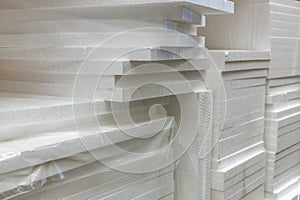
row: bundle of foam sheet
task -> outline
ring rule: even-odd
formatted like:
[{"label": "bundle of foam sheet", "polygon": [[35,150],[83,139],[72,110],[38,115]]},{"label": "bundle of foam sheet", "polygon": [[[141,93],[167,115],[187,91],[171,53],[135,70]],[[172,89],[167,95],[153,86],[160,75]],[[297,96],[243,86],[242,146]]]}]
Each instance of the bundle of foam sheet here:
[{"label": "bundle of foam sheet", "polygon": [[299,134],[300,130],[300,80],[300,1],[288,1],[272,0],[270,3],[270,19],[271,41],[271,47],[272,57],[268,83],[266,122],[266,134],[265,132],[267,156],[266,186],[265,190],[267,199],[292,199],[300,194],[299,184],[300,182],[300,156],[299,152],[300,138]]},{"label": "bundle of foam sheet", "polygon": [[[184,147],[188,147],[186,140],[194,141],[187,135],[195,128],[199,141],[203,139],[198,121],[180,116],[180,112],[203,116],[203,122],[210,122],[210,115],[205,116],[209,94],[201,74],[209,66],[204,38],[197,35],[197,27],[205,25],[205,17],[201,14],[218,14],[234,11],[232,2],[220,0],[212,1],[146,1],[142,0],[130,1],[125,0],[117,1],[76,1],[4,0],[0,5],[0,26],[0,74],[1,134],[0,197],[4,199],[125,199],[174,199],[175,187],[173,173],[174,167],[172,162],[166,163]],[[188,134],[177,137],[175,145],[178,149],[168,148],[168,144],[173,141],[176,130]],[[206,170],[209,166],[209,160],[204,160],[197,170]],[[205,184],[209,177],[201,182],[206,199],[209,195]],[[197,100],[195,105],[190,102],[193,96]],[[175,98],[181,99],[179,107]]]},{"label": "bundle of foam sheet", "polygon": [[[299,134],[300,120],[299,104],[300,84],[300,30],[299,26],[300,20],[300,2],[295,0],[249,0],[245,1],[239,0],[235,0],[236,11],[234,15],[221,17],[211,16],[207,18],[207,25],[206,29],[200,30],[206,37],[207,47],[214,49],[250,49],[271,50],[271,62],[268,77],[266,104],[266,116],[265,147],[267,151],[265,189],[265,198],[282,200],[291,199],[299,195],[299,166],[300,160],[298,146],[300,141]],[[217,30],[227,30],[221,32]]]},{"label": "bundle of foam sheet", "polygon": [[214,97],[213,139],[212,166],[212,181],[211,185],[212,193],[212,199],[231,199],[263,199],[264,194],[263,190],[264,184],[265,164],[264,160],[265,154],[263,143],[264,129],[264,115],[266,84],[267,70],[269,63],[269,53],[262,51],[224,51],[220,50],[216,51],[210,50],[210,55],[213,61],[211,70],[207,71],[206,78],[208,83],[213,86],[215,92]]}]

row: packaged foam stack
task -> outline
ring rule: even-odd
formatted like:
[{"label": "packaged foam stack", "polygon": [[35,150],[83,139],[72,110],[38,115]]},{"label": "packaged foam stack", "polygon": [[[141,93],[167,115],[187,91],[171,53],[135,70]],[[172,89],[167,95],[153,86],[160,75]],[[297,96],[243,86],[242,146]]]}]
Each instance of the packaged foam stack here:
[{"label": "packaged foam stack", "polygon": [[[197,36],[197,27],[205,25],[205,17],[201,14],[219,14],[233,11],[233,2],[218,0],[210,2],[205,1],[141,0],[132,1],[122,0],[118,1],[104,0],[89,1],[81,0],[70,1],[66,0],[52,1],[28,0],[5,0],[0,2],[0,70],[1,136],[0,199],[125,199],[174,199],[175,191],[173,162],[167,162],[176,158],[192,138],[188,136],[196,130],[198,140],[202,140],[202,126],[190,116],[202,116],[201,121],[205,126],[209,125],[209,92],[201,75],[209,66],[204,37]],[[205,199],[209,198],[209,188],[205,187],[207,177],[201,183]],[[198,166],[197,171],[208,171],[209,165],[207,161]],[[168,143],[174,141],[176,149],[168,147]],[[188,135],[175,137],[176,132],[182,132]],[[188,112],[189,117],[177,116]],[[195,199],[203,198],[198,195]]]},{"label": "packaged foam stack", "polygon": [[209,48],[214,49],[233,49],[256,50],[269,50],[271,53],[271,61],[268,76],[266,102],[265,147],[267,152],[266,161],[265,198],[269,200],[288,200],[296,198],[300,194],[299,183],[300,158],[299,154],[300,136],[299,138],[300,116],[299,108],[300,80],[300,2],[296,0],[234,0],[236,13],[230,16],[219,17],[211,16],[207,18],[207,28],[199,31],[206,36],[206,43]]},{"label": "packaged foam stack", "polygon": [[[249,200],[256,199],[264,199],[264,194],[265,154],[263,138],[264,134],[264,117],[266,82],[267,72],[270,57],[268,52],[260,51],[232,51],[210,50],[210,55],[217,68],[208,70],[206,76],[208,83],[214,87],[214,105],[213,134],[212,181],[211,185],[212,193],[212,199],[217,200],[225,199],[228,200],[245,199]],[[223,84],[214,82],[221,77]]]}]

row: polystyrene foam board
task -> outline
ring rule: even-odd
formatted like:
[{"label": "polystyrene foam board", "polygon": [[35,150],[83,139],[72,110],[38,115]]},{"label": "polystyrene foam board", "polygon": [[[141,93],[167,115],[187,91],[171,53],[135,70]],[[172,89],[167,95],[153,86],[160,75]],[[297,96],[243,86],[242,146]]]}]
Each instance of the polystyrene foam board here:
[{"label": "polystyrene foam board", "polygon": [[293,199],[297,200],[299,197],[299,177],[293,180],[289,183],[285,185],[280,189],[277,190],[273,192],[271,196],[270,192],[265,195],[271,198],[270,199],[282,200],[287,199]]},{"label": "polystyrene foam board", "polygon": [[[289,186],[294,187],[291,185],[295,185],[294,186],[299,184],[299,175],[300,173],[298,169],[299,169],[299,165],[292,168],[287,172],[284,173],[279,176],[277,176],[274,180],[274,185],[273,190],[269,190],[272,192],[276,194],[281,193],[281,195],[284,195],[285,192],[281,190],[287,189],[285,190],[292,189],[287,186]],[[299,192],[299,190],[296,191]],[[280,192],[281,191],[283,192]]]},{"label": "polystyrene foam board", "polygon": [[[93,75],[97,74],[110,75],[138,74],[149,73],[155,73],[168,72],[173,70],[178,71],[192,71],[196,69],[201,70],[208,69],[209,65],[209,62],[207,58],[199,59],[187,60],[173,60],[153,62],[153,68],[151,63],[147,62],[124,61],[118,60],[114,61],[108,60],[89,61],[79,60],[71,61],[49,60],[0,60],[0,69],[4,71],[12,71],[15,73],[23,73],[27,75],[26,73],[39,74],[43,75],[43,73],[48,74],[55,75],[66,74],[81,75]],[[135,68],[144,65],[150,66],[147,71],[145,67],[143,70],[134,70]],[[167,67],[161,67],[161,65],[169,66]]]},{"label": "polystyrene foam board", "polygon": [[274,94],[267,95],[266,98],[266,103],[269,104],[273,104],[283,102],[285,102],[292,99],[296,99],[296,98],[300,97],[300,90],[298,89],[293,88],[289,90],[285,90],[285,92],[278,92]]},{"label": "polystyrene foam board", "polygon": [[284,0],[271,0],[272,3],[280,4],[285,6],[289,6],[296,7],[300,8],[300,6],[299,2],[291,0],[286,1]]},{"label": "polystyrene foam board", "polygon": [[240,188],[242,186],[246,186],[248,185],[255,180],[260,177],[264,174],[264,168],[262,168],[260,169],[252,174],[253,175],[247,176],[249,177],[244,176],[244,177],[241,181],[236,183],[237,184],[234,184],[230,187],[224,190],[218,191],[219,192],[225,192],[223,193],[227,196],[230,196],[234,194],[234,193],[240,189],[237,188]]},{"label": "polystyrene foam board", "polygon": [[266,119],[266,126],[272,128],[276,128],[278,129],[288,125],[299,121],[300,119],[300,113],[294,113],[285,117],[274,120],[275,119]]},{"label": "polystyrene foam board", "polygon": [[299,164],[300,160],[297,158],[299,153],[299,151],[295,151],[297,152],[290,153],[292,154],[281,159],[277,158],[276,154],[269,152],[267,154],[266,177],[266,191],[271,192],[280,188],[283,186],[288,183],[296,177],[298,177],[300,173],[299,168]]},{"label": "polystyrene foam board", "polygon": [[163,28],[163,20],[150,21],[148,24],[142,21],[134,20],[136,21],[123,19],[115,20],[108,20],[102,19],[104,20],[99,19],[95,20],[84,19],[82,20],[68,20],[42,21],[8,22],[4,22],[0,23],[4,28],[0,30],[0,34],[12,34],[10,33],[19,34],[46,33],[64,33],[68,32],[75,33],[87,32],[85,33],[108,32],[121,32],[139,28],[144,28],[141,30],[146,30],[156,28]]},{"label": "polystyrene foam board", "polygon": [[1,113],[2,117],[2,123],[1,128],[14,126],[22,124],[26,124],[30,123],[54,120],[58,118],[62,120],[67,119],[73,118],[72,106],[76,106],[75,108],[77,111],[78,117],[83,117],[89,115],[88,113],[94,113],[94,106],[96,106],[96,111],[100,112],[97,114],[106,114],[112,112],[107,109],[107,104],[102,100],[92,102],[85,100],[78,100],[76,105],[71,98],[66,98],[46,96],[31,95],[12,93],[1,93],[1,101],[2,109]]},{"label": "polystyrene foam board", "polygon": [[[88,117],[92,115],[103,115],[108,114],[112,112],[110,107],[111,103],[100,100],[77,99],[57,97],[47,96],[33,95],[13,93],[1,93],[1,99],[0,103],[2,106],[1,112],[2,118],[1,122],[2,122],[1,128],[14,127],[41,122],[50,121],[48,122],[69,119],[74,119],[74,112],[78,118],[83,117]],[[142,107],[146,105],[144,101],[140,101],[135,103],[137,107]],[[163,104],[167,102],[161,99],[160,99]],[[121,111],[125,109],[120,109]],[[31,117],[26,117],[29,115]]]},{"label": "polystyrene foam board", "polygon": [[[3,155],[1,172],[3,173],[27,167],[38,165],[49,161],[71,156],[82,152],[87,151],[85,144],[90,148],[90,150],[108,146],[112,143],[123,142],[134,138],[123,133],[115,127],[108,127],[108,128],[100,126],[100,133],[97,127],[84,129],[79,132],[75,131],[59,132],[44,134],[33,137],[6,142],[1,146],[3,146],[1,155]],[[172,125],[174,122],[168,119],[167,128],[161,132],[167,137],[167,135],[172,133]],[[97,139],[101,134],[104,138],[103,142],[106,141],[106,144],[101,142]],[[9,152],[11,156],[7,158],[4,156]],[[133,129],[129,128],[128,131],[134,131],[135,126]],[[151,130],[148,130],[148,134],[152,135]],[[85,145],[81,144],[84,140]]]},{"label": "polystyrene foam board", "polygon": [[266,140],[266,149],[269,151],[275,152],[279,152],[293,145],[298,143],[298,141],[300,141],[299,131],[300,129],[296,129],[283,135],[279,135],[276,131],[277,130],[272,131],[268,131],[266,137],[265,142]]},{"label": "polystyrene foam board", "polygon": [[270,65],[270,61],[268,60],[263,60],[261,61],[243,61],[231,62],[227,62],[225,66],[222,70],[223,71],[227,72],[242,70],[251,70],[264,69],[268,69]]},{"label": "polystyrene foam board", "polygon": [[164,20],[163,25],[163,27],[171,30],[186,34],[191,35],[197,35],[197,27],[200,26],[205,26],[205,16],[202,16],[202,23],[201,25],[195,26],[191,24],[183,23],[175,21],[169,20]]},{"label": "polystyrene foam board", "polygon": [[[270,96],[274,94],[277,95],[281,93],[281,94],[285,92],[283,91],[291,91],[295,89],[297,90],[299,88],[300,84],[300,83],[291,83],[293,84],[279,86],[275,87],[271,87],[267,88],[267,92]],[[298,98],[292,98],[288,100],[293,100]],[[296,93],[292,94],[295,95],[295,94]],[[296,94],[297,96],[297,93]]]},{"label": "polystyrene foam board", "polygon": [[219,54],[219,55],[223,55],[225,56],[223,60],[226,62],[249,61],[266,61],[270,60],[270,54],[268,51],[252,50],[254,51],[248,50],[225,50],[209,50],[209,53],[213,56]]},{"label": "polystyrene foam board", "polygon": [[[165,84],[172,83],[181,82],[183,81],[179,79],[185,78],[184,79],[186,82],[196,80],[203,81],[203,77],[202,79],[201,74],[200,72],[193,70],[195,71],[181,72],[180,73],[175,71],[166,73],[141,74],[137,74],[118,76],[110,76],[104,75],[94,81],[96,84],[98,79],[99,82],[97,88],[107,89],[122,88],[128,88],[138,86],[149,83]],[[82,78],[84,81],[86,78],[84,75]],[[93,77],[92,75],[90,79],[94,78]]]},{"label": "polystyrene foam board", "polygon": [[[114,192],[112,195],[106,196],[103,198],[100,197],[105,195],[94,195],[91,199],[95,200],[100,198],[104,200],[110,199],[113,200],[113,199],[116,200],[124,197],[133,199],[134,198],[137,196],[139,196],[143,193],[145,193],[150,190],[156,187],[159,185],[163,186],[163,183],[169,183],[170,186],[172,186],[173,180],[173,174],[166,174],[168,175],[163,175],[160,177],[150,181],[148,181],[144,183],[137,184],[137,186],[131,187],[128,189],[129,188],[124,188],[124,190],[120,192]],[[157,193],[152,196],[152,199],[158,199],[168,194],[160,192],[161,193]],[[69,198],[72,199],[74,199],[74,197]],[[79,199],[81,198],[76,198]]]},{"label": "polystyrene foam board", "polygon": [[274,105],[268,106],[268,109],[266,109],[266,117],[269,119],[276,119],[285,117],[295,113],[298,113],[300,110],[300,102],[297,100],[292,100],[294,101],[289,101],[285,103],[276,104]]},{"label": "polystyrene foam board", "polygon": [[[103,184],[95,185],[94,187],[86,189],[85,191],[77,191],[77,193],[69,195],[64,199],[87,199],[85,198],[94,199],[116,199],[114,196],[119,194],[123,197],[129,195],[136,193],[138,193],[131,198],[139,197],[141,195],[139,192],[144,193],[148,192],[152,188],[159,187],[163,188],[164,185],[168,185],[168,187],[173,187],[173,177],[172,172],[165,173],[162,169],[162,171],[152,173],[152,174],[140,176],[140,178],[129,182],[125,182],[126,178],[123,182],[123,186],[119,183],[113,182],[109,184],[111,185]],[[162,189],[161,193],[162,197],[169,194],[169,192],[165,193]],[[120,196],[116,198],[120,200]],[[109,187],[106,186],[111,186]],[[156,198],[151,198],[154,199]]]},{"label": "polystyrene foam board", "polygon": [[249,94],[263,93],[261,92],[266,90],[266,89],[265,85],[261,85],[263,86],[258,86],[246,88],[237,89],[233,90],[228,90],[226,91],[226,95],[227,99],[231,99],[236,98],[249,96]]},{"label": "polystyrene foam board", "polygon": [[[279,3],[270,2],[271,18],[272,19],[283,21],[293,22],[296,23],[300,23],[299,12],[300,6],[299,8],[299,3],[292,6],[282,3],[279,4]],[[289,1],[292,2],[294,1]]]},{"label": "polystyrene foam board", "polygon": [[[33,21],[44,21],[73,20],[77,20],[79,21],[85,19],[93,20],[102,19],[110,20],[125,19],[134,21],[138,20],[143,21],[148,21],[163,20],[167,19],[175,21],[196,24],[201,24],[202,18],[201,14],[188,9],[182,6],[143,6],[127,7],[123,4],[118,6],[108,7],[104,6],[90,7],[62,8],[57,8],[47,9],[43,8],[39,9],[1,9],[0,14],[1,19],[0,22],[10,22]],[[7,16],[3,19],[1,16]]]},{"label": "polystyrene foam board", "polygon": [[258,86],[266,85],[266,78],[251,78],[253,79],[240,80],[228,81],[224,81],[224,85],[227,91],[228,90],[232,90],[236,89],[247,88],[251,87]]},{"label": "polystyrene foam board", "polygon": [[[295,68],[280,68],[282,69],[270,70],[269,73],[269,78],[276,78],[287,77],[296,76],[300,75],[300,70]],[[276,64],[281,63],[281,61],[277,61]],[[282,66],[284,66],[284,64],[279,64]]]},{"label": "polystyrene foam board", "polygon": [[231,190],[229,189],[240,182],[243,182],[247,180],[248,178],[250,181],[249,177],[252,176],[254,176],[250,178],[252,179],[258,176],[263,173],[264,173],[264,162],[260,161],[262,162],[260,162],[256,164],[258,166],[252,166],[251,168],[247,169],[244,170],[244,172],[237,175],[223,183],[224,185],[224,187],[222,189],[219,185],[219,188],[213,188],[213,189],[221,191]]},{"label": "polystyrene foam board", "polygon": [[174,194],[170,194],[170,195],[164,197],[159,200],[174,200],[175,196]]},{"label": "polystyrene foam board", "polygon": [[4,59],[8,60],[13,59],[23,59],[27,60],[38,59],[53,60],[51,59],[72,60],[112,60],[119,59],[123,60],[140,61],[152,61],[173,60],[184,59],[203,58],[205,53],[204,48],[198,47],[193,48],[189,47],[157,47],[145,48],[125,47],[121,48],[111,47],[84,48],[75,48],[69,47],[71,48],[21,48],[23,49],[15,48],[6,48],[0,49],[1,54],[0,59]]},{"label": "polystyrene foam board", "polygon": [[296,30],[289,30],[275,29],[271,28],[270,32],[272,36],[277,37],[282,37],[299,38],[300,36],[300,32]]},{"label": "polystyrene foam board", "polygon": [[265,69],[255,69],[251,70],[248,70],[232,72],[223,72],[222,76],[224,80],[228,81],[229,80],[242,80],[251,78],[266,77],[267,77],[268,71]]},{"label": "polystyrene foam board", "polygon": [[[226,107],[226,117],[230,118],[236,116],[240,116],[247,113],[251,113],[253,110],[257,110],[264,109],[264,100],[263,95],[256,94],[256,96],[250,96],[251,94],[249,96],[240,98],[232,99],[224,102],[224,104]],[[258,97],[260,96],[261,98]]]},{"label": "polystyrene foam board", "polygon": [[264,199],[264,186],[262,185],[260,186],[251,192],[246,195],[246,196],[241,199],[243,200],[247,200],[260,199]]},{"label": "polystyrene foam board", "polygon": [[264,117],[264,110],[256,110],[256,111],[239,116],[237,116],[230,118],[226,118],[224,122],[225,123],[221,125],[223,129],[226,129],[231,128],[239,124],[242,124],[247,122],[250,121]]},{"label": "polystyrene foam board", "polygon": [[264,69],[268,68],[269,64],[270,56],[268,52],[262,51],[235,51],[209,50],[209,54],[214,61],[220,71],[228,71],[256,69]]},{"label": "polystyrene foam board", "polygon": [[164,183],[160,183],[158,188],[155,189],[149,192],[144,193],[144,194],[139,196],[135,198],[132,199],[137,200],[149,200],[154,199],[152,200],[159,199],[164,199],[168,198],[173,199],[170,197],[173,197],[174,193],[174,184]]},{"label": "polystyrene foam board", "polygon": [[[29,48],[50,47],[95,47],[121,47],[132,46],[143,48],[155,46],[174,46],[197,47],[205,45],[205,41],[204,37],[198,36],[188,35],[180,33],[174,31],[160,30],[150,30],[149,28],[149,32],[139,32],[135,31],[125,32],[121,34],[119,32],[111,33],[107,32],[101,33],[60,33],[38,34],[20,34],[8,35],[8,34],[1,36],[0,41],[0,47],[25,47]],[[147,37],[147,40],[143,39]]]},{"label": "polystyrene foam board", "polygon": [[297,44],[299,43],[300,39],[296,38],[274,37],[272,37],[272,54],[275,53],[284,53],[281,51],[288,52],[299,52],[300,47]]},{"label": "polystyrene foam board", "polygon": [[103,7],[114,6],[112,7],[119,6],[137,6],[135,7],[142,6],[161,6],[166,5],[164,6],[176,5],[185,6],[197,12],[208,14],[210,13],[212,14],[228,12],[233,12],[234,8],[233,9],[234,4],[230,1],[215,0],[210,2],[203,0],[198,1],[192,0],[150,0],[152,1],[144,0],[137,0],[131,1],[125,0],[115,1],[103,0],[99,0],[92,2],[86,2],[81,0],[77,0],[71,3],[67,1],[53,2],[40,2],[40,0],[29,0],[25,1],[15,0],[16,1],[4,2],[0,4],[2,8],[33,8],[62,7],[94,7],[98,7],[105,6]]},{"label": "polystyrene foam board", "polygon": [[260,129],[262,130],[253,130],[249,132],[247,132],[228,138],[221,140],[219,140],[218,145],[218,149],[219,157],[221,158],[225,157],[229,155],[245,148],[252,145],[257,143],[263,141],[263,128]]},{"label": "polystyrene foam board", "polygon": [[[1,197],[8,197],[29,192],[34,194],[35,190],[44,189],[44,184],[56,185],[56,184],[60,185],[60,183],[65,182],[69,182],[73,179],[75,179],[71,177],[84,178],[91,174],[100,173],[98,172],[104,173],[103,180],[105,183],[105,178],[110,180],[112,182],[119,178],[128,178],[128,174],[124,173],[120,173],[116,175],[116,172],[108,170],[103,166],[89,153],[83,153],[76,155],[63,159],[57,160],[30,168],[26,168],[3,175],[3,187],[1,187]],[[108,148],[104,149],[98,149],[97,152],[98,153],[102,152],[108,154],[102,159],[111,159],[122,158],[123,154],[118,154],[115,152],[113,152]],[[122,146],[126,145],[129,146],[135,143],[130,142],[126,142]],[[132,146],[126,149],[128,150],[132,150]],[[73,171],[77,172],[76,176],[74,176]],[[92,181],[91,184],[92,184],[96,181]],[[129,162],[133,162],[130,159]],[[42,180],[47,180],[46,182]]]},{"label": "polystyrene foam board", "polygon": [[269,79],[268,82],[268,86],[270,87],[274,87],[278,86],[291,84],[295,83],[299,83],[300,81],[300,77],[296,77],[298,76],[294,77],[281,78]]},{"label": "polystyrene foam board", "polygon": [[[180,81],[171,83],[166,82],[164,86],[156,84],[145,84],[136,91],[136,87],[114,88],[113,90],[97,88],[94,86],[89,87],[91,88],[86,87],[85,83],[79,85],[79,82],[76,83],[77,87],[74,94],[74,85],[70,84],[45,83],[39,82],[17,81],[0,81],[1,85],[0,88],[2,91],[9,92],[13,92],[34,94],[54,96],[67,97],[71,97],[89,99],[93,99],[100,100],[104,99],[108,101],[120,101],[137,100],[167,96],[173,95],[175,94],[188,93],[193,91],[193,89],[204,89],[206,88],[204,84],[201,80]],[[172,92],[168,89],[166,87],[172,88],[174,92]],[[87,90],[79,90],[81,86]],[[129,97],[134,92],[135,97]],[[187,88],[192,88],[189,90],[185,89]]]},{"label": "polystyrene foam board", "polygon": [[235,189],[234,194],[227,194],[224,192],[222,192],[214,190],[212,192],[212,199],[219,200],[223,199],[232,200],[237,199],[241,199],[246,196],[258,187],[262,185],[264,180],[264,176],[262,176],[258,178],[252,181],[252,182],[245,186],[241,185],[237,185]]},{"label": "polystyrene foam board", "polygon": [[246,132],[250,130],[260,130],[260,128],[264,127],[264,117],[262,117],[260,118],[246,122],[230,128],[223,130],[222,131],[222,132],[219,139],[223,139],[229,137],[231,137],[240,133]]},{"label": "polystyrene foam board", "polygon": [[[156,172],[140,174],[134,174],[119,172],[109,168],[94,160],[94,162],[88,165],[77,168],[62,174],[63,180],[61,176],[54,176],[49,179],[47,179],[48,181],[43,187],[37,188],[26,195],[19,197],[22,199],[40,199],[41,194],[50,198],[59,198],[71,196],[75,194],[80,194],[81,191],[86,190],[92,191],[94,187],[98,187],[94,189],[99,195],[100,189],[104,193],[123,186],[130,183],[144,179],[148,180],[172,172],[175,168],[172,166],[168,167]],[[130,159],[126,159],[126,156],[120,156],[118,163],[115,164],[119,165],[129,165],[136,164],[141,162],[145,162],[149,164],[148,158],[143,159],[138,161]],[[87,193],[88,195],[92,195],[92,193]]]},{"label": "polystyrene foam board", "polygon": [[263,142],[259,142],[259,143],[252,145],[231,155],[224,158],[218,160],[214,159],[212,163],[213,165],[213,169],[220,169],[225,168],[231,165],[238,164],[241,162],[243,162],[248,159],[252,157],[254,155],[263,151],[264,151]]},{"label": "polystyrene foam board", "polygon": [[295,166],[300,164],[300,158],[299,160],[300,152],[299,150],[298,152],[294,152],[290,155],[282,159],[277,161],[275,164],[275,176],[276,176],[284,172],[289,170],[291,168]]},{"label": "polystyrene foam board", "polygon": [[264,150],[250,155],[246,158],[243,159],[222,169],[217,170],[213,170],[212,176],[213,184],[213,189],[222,190],[219,188],[224,188],[225,186],[226,181],[227,181],[249,169],[253,167],[251,166],[257,165],[258,169],[260,168],[261,164],[262,162],[264,166],[265,154]]},{"label": "polystyrene foam board", "polygon": [[184,81],[172,83],[168,83],[168,82],[163,85],[151,84],[144,85],[144,86],[137,89],[132,87],[126,88],[116,88],[112,90],[104,90],[98,89],[96,94],[96,98],[102,98],[108,101],[124,102],[145,99],[167,96],[175,95],[184,94],[190,93],[196,90],[204,90],[207,88],[206,87],[203,83],[203,81],[193,80],[189,80],[191,81]]}]

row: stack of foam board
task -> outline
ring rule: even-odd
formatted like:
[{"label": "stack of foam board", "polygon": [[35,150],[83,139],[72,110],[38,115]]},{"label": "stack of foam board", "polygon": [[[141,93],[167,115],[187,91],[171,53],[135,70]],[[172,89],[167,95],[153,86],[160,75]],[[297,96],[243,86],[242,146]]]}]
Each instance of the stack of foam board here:
[{"label": "stack of foam board", "polygon": [[[299,101],[300,87],[299,83],[300,77],[300,31],[299,27],[300,19],[300,2],[295,0],[248,0],[244,1],[240,0],[235,0],[236,11],[234,15],[230,16],[220,17],[211,16],[207,18],[207,29],[199,31],[207,36],[206,43],[209,48],[216,49],[242,49],[271,50],[271,62],[268,77],[268,81],[266,103],[266,118],[265,145],[267,152],[266,172],[265,189],[267,199],[292,199],[299,194],[299,166],[300,160],[298,147],[300,143],[299,132],[300,123]],[[217,30],[227,30],[221,32]]]},{"label": "stack of foam board", "polygon": [[267,154],[266,189],[266,199],[292,199],[300,194],[299,186],[300,182],[300,138],[299,134],[300,130],[300,76],[300,1],[288,1],[272,0],[270,3],[270,20],[271,42],[271,49],[272,57],[268,83],[266,122],[266,130],[265,137]]},{"label": "stack of foam board", "polygon": [[[123,149],[130,151],[135,151],[146,148],[154,151],[162,145],[166,144],[174,129],[174,120],[170,117],[166,118],[158,113],[151,123],[145,114],[150,104],[138,103],[132,111],[135,116],[139,118],[138,126],[149,126],[149,124],[159,126],[159,121],[165,122],[165,128],[156,136],[152,135],[156,133],[150,127],[147,132],[140,133],[140,136],[148,138],[143,141],[136,139],[132,136],[127,135],[126,131],[133,131],[138,127],[131,125],[123,127],[117,127],[113,121],[111,112],[109,108],[105,109],[107,103],[100,102],[96,102],[97,106],[102,106],[97,116],[101,126],[93,121],[93,116],[85,116],[91,108],[92,104],[83,102],[82,105],[75,105],[61,99],[52,98],[53,102],[50,102],[50,98],[42,99],[42,97],[26,99],[25,95],[14,96],[10,99],[12,95],[6,93],[2,99],[10,102],[13,109],[3,109],[1,113],[3,131],[1,135],[1,194],[2,198],[12,197],[21,193],[28,192],[38,188],[49,182],[48,179],[54,176],[57,176],[64,180],[65,174],[74,169],[87,166],[97,160],[103,160],[113,158],[121,162],[122,159],[129,160],[114,148],[110,147],[114,142]],[[80,106],[82,114],[78,122],[82,123],[74,126],[72,106]],[[34,101],[34,105],[29,105],[29,100]],[[118,115],[122,115],[124,111],[120,110]],[[171,183],[168,187],[173,188]],[[86,153],[88,149],[91,153]]]},{"label": "stack of foam board", "polygon": [[[174,118],[155,104],[167,107],[171,102],[168,96],[183,95],[185,100],[183,107],[188,107],[190,95],[207,95],[203,80],[198,72],[207,69],[208,61],[204,47],[204,38],[196,35],[198,26],[204,26],[205,18],[201,14],[232,12],[232,2],[217,0],[212,2],[200,1],[146,1],[142,0],[130,1],[125,0],[115,1],[65,1],[16,0],[12,1],[1,1],[0,20],[0,62],[1,120],[1,189],[1,198],[39,199],[43,198],[56,199],[119,199],[125,196],[129,199],[174,199],[173,164],[164,165],[165,156],[169,156],[169,152],[163,148],[171,139],[176,126]],[[155,152],[147,156],[137,158],[128,152],[144,154],[146,151]],[[186,127],[195,126],[198,122],[186,119]],[[128,120],[128,109],[134,122]],[[126,171],[147,173],[135,174],[125,173]],[[158,131],[156,130],[163,124],[162,128]],[[158,169],[152,172],[148,169]],[[125,172],[118,172],[122,168]],[[99,160],[105,163],[100,165]]]},{"label": "stack of foam board", "polygon": [[208,71],[206,76],[208,83],[214,87],[214,105],[213,134],[212,181],[211,185],[212,191],[212,199],[218,200],[222,199],[226,200],[245,199],[263,199],[264,194],[263,190],[264,184],[265,165],[264,161],[265,153],[263,144],[264,128],[264,115],[266,84],[267,70],[269,63],[269,53],[262,51],[224,51],[220,50],[216,51],[211,50],[210,54],[215,66]]}]

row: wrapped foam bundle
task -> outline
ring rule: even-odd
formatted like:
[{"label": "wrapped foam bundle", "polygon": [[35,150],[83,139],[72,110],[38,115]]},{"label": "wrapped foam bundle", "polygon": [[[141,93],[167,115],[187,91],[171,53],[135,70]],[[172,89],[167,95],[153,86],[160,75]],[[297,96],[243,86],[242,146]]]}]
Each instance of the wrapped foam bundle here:
[{"label": "wrapped foam bundle", "polygon": [[[209,66],[206,51],[204,37],[197,36],[197,27],[206,25],[204,14],[219,14],[233,11],[233,2],[220,0],[195,2],[190,0],[180,1],[146,1],[142,0],[130,1],[125,0],[115,1],[59,1],[21,0],[5,1],[0,3],[0,24],[0,65],[1,116],[1,165],[1,198],[8,199],[83,199],[87,198],[96,199],[174,199],[175,188],[173,163],[165,164],[167,159],[172,158],[174,149],[163,148],[171,141],[179,123],[172,115],[181,109],[173,105],[173,99],[179,96],[187,112],[192,113],[189,98],[199,91],[207,92],[201,73]],[[198,125],[198,121],[186,119],[185,131],[189,132],[189,126]],[[209,198],[208,189],[202,181],[202,188],[205,198]],[[209,160],[205,160],[198,168],[209,169]],[[177,145],[179,150],[186,139],[182,136]],[[148,156],[134,157],[135,153]]]}]

